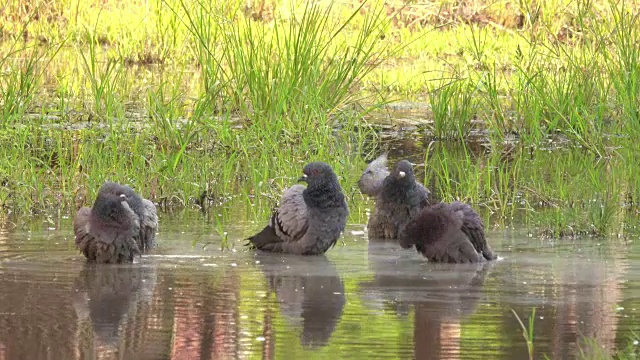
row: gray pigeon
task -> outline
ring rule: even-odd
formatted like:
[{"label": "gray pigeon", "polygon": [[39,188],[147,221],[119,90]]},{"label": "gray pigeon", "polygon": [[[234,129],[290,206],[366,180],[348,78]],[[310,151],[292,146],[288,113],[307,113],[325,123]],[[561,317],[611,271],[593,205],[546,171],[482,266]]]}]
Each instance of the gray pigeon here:
[{"label": "gray pigeon", "polygon": [[382,186],[376,198],[375,208],[370,217],[368,224],[368,234],[370,238],[392,239],[396,239],[401,229],[423,208],[429,204],[429,192],[425,187],[416,182],[411,163],[406,160],[402,160],[397,165],[393,172],[383,180]]},{"label": "gray pigeon", "polygon": [[423,254],[430,262],[451,263],[476,263],[485,261],[481,252],[477,251],[470,239],[463,230],[464,208],[457,208],[452,204],[440,203],[426,208],[407,224],[399,236],[400,245],[404,248],[409,248],[415,245],[417,251]]},{"label": "gray pigeon", "polygon": [[380,192],[382,188],[382,184],[384,180],[390,173],[387,167],[387,154],[384,153],[368,164],[365,170],[358,181],[358,186],[363,194],[372,197],[376,197]]},{"label": "gray pigeon", "polygon": [[[368,226],[369,238],[397,238],[398,231],[394,237],[384,236],[393,234],[388,229],[394,230],[400,228],[409,221],[411,217],[415,216],[415,203],[419,201],[421,205],[421,209],[429,205],[431,194],[421,184],[416,182],[418,188],[417,193],[410,182],[403,182],[393,181],[393,173],[390,180],[385,180],[387,188],[376,199],[376,207],[370,217]],[[477,251],[481,253],[486,260],[494,260],[498,257],[491,249],[485,238],[483,221],[478,214],[469,204],[458,202],[448,204],[453,210],[462,214],[462,230]],[[402,160],[396,167],[403,166],[404,177],[414,177],[411,165],[408,161]],[[377,166],[371,167],[374,171],[385,172],[386,165],[380,166],[381,160]],[[413,212],[410,216],[402,215],[402,211],[406,212],[409,208]],[[395,191],[406,195],[398,196],[394,195]],[[416,197],[411,201],[407,200],[407,197]],[[427,202],[422,201],[426,196]],[[399,175],[397,167],[395,173]],[[385,195],[387,200],[380,196]],[[380,160],[382,156],[374,161]],[[395,187],[400,185],[400,189]]]},{"label": "gray pigeon", "polygon": [[[386,153],[384,153],[370,163],[368,165],[362,174],[358,182],[358,186],[361,192],[366,195],[375,198],[381,192],[384,180],[390,173],[387,166],[388,157]],[[416,180],[417,185],[422,191],[426,192],[429,198],[431,195],[429,190],[421,183]]]},{"label": "gray pigeon", "polygon": [[140,225],[139,234],[134,237],[142,253],[146,253],[156,245],[155,240],[156,234],[158,227],[158,220],[156,208],[153,202],[142,198],[137,194],[128,186],[112,182],[105,182],[98,193],[118,195],[124,194],[130,207],[138,217]]},{"label": "gray pigeon", "polygon": [[116,195],[112,193],[99,191],[98,195],[92,208],[83,207],[77,213],[73,223],[76,245],[85,256],[89,262],[104,263],[131,263],[136,255],[140,254],[139,247],[135,240],[140,230],[140,224],[137,216],[128,203],[126,194]]},{"label": "gray pigeon", "polygon": [[345,227],[349,211],[337,177],[329,165],[322,162],[313,162],[306,165],[303,170],[304,175],[298,180],[307,182],[307,187],[297,184],[284,191],[279,208],[274,211],[268,224],[262,231],[247,239],[252,247],[265,251],[305,255],[315,255],[324,253],[335,244]]}]

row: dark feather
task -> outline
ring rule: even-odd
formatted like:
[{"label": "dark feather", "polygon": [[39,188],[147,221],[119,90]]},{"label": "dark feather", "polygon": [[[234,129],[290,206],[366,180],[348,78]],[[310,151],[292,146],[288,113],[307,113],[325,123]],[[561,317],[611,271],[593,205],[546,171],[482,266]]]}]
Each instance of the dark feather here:
[{"label": "dark feather", "polygon": [[248,238],[249,243],[247,243],[248,246],[252,246],[254,248],[261,249],[270,248],[274,244],[283,242],[277,235],[274,228],[270,226],[264,226],[263,230],[253,236]]},{"label": "dark feather", "polygon": [[429,261],[451,263],[472,263],[484,261],[481,255],[475,248],[462,229],[463,219],[463,213],[454,211],[455,207],[445,203],[440,203],[426,208],[409,223],[399,237],[400,243],[405,248],[415,243],[416,250],[423,254]]},{"label": "dark feather", "polygon": [[450,205],[454,211],[462,212],[462,219],[463,221],[461,229],[464,232],[471,242],[476,250],[481,253],[486,260],[494,260],[498,257],[492,250],[486,239],[485,234],[483,221],[479,215],[470,205],[459,202],[452,202]]}]

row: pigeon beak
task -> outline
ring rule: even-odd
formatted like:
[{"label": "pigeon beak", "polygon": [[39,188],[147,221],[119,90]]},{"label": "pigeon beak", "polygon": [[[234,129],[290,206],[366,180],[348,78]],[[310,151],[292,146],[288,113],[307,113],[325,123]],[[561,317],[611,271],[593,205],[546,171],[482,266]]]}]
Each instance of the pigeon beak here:
[{"label": "pigeon beak", "polygon": [[400,171],[399,174],[400,178],[402,178],[406,176],[406,173],[404,171]]},{"label": "pigeon beak", "polygon": [[121,194],[120,197],[122,200],[126,200],[126,195],[125,194]]},{"label": "pigeon beak", "polygon": [[298,182],[304,181],[302,182],[307,182],[307,180],[308,176],[305,174],[303,174],[298,180]]}]

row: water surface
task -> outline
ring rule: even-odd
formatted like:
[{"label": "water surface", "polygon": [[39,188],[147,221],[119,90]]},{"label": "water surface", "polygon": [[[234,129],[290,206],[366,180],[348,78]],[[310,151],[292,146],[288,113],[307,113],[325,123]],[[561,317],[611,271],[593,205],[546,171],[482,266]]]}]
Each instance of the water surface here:
[{"label": "water surface", "polygon": [[[57,223],[38,220],[25,228],[6,225],[0,228],[0,359],[85,359],[92,358],[161,359],[312,358],[527,359],[526,343],[512,309],[526,322],[535,306],[535,353],[555,359],[574,358],[581,348],[595,344],[607,354],[627,344],[640,304],[638,300],[640,273],[637,246],[615,241],[600,242],[591,238],[567,240],[541,240],[529,237],[526,230],[491,230],[487,236],[502,260],[486,265],[451,265],[429,264],[414,251],[402,249],[391,242],[367,241],[363,224],[349,224],[344,241],[321,257],[284,256],[245,251],[238,240],[233,250],[220,251],[220,241],[212,226],[195,213],[183,218],[162,215],[158,250],[132,265],[110,266],[88,266],[74,248],[70,218]],[[260,226],[256,224],[239,224],[228,229],[230,239],[241,239]]]}]

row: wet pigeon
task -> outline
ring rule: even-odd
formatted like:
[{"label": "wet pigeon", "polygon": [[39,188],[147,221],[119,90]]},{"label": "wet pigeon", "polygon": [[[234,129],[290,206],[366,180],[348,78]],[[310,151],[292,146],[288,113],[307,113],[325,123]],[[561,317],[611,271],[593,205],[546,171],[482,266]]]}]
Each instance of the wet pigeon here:
[{"label": "wet pigeon", "polygon": [[[413,219],[406,229],[406,234],[400,237],[400,242],[403,247],[411,247],[412,243],[416,242],[416,249],[427,257],[424,250],[419,248],[421,242],[427,244],[435,244],[438,236],[442,236],[445,240],[450,236],[450,250],[460,246],[460,250],[467,247],[456,239],[465,237],[473,247],[476,253],[480,255],[480,261],[489,261],[497,259],[497,255],[492,250],[485,237],[484,224],[478,213],[468,204],[456,201],[451,203],[439,203],[427,207]],[[438,252],[437,248],[443,249],[444,243],[439,243],[432,250]],[[466,261],[451,261],[455,262],[468,262]],[[449,235],[441,235],[445,232]]]},{"label": "wet pigeon", "polygon": [[112,193],[99,191],[98,195],[92,208],[83,207],[77,213],[73,223],[76,245],[85,256],[89,262],[104,263],[131,263],[135,256],[140,254],[140,250],[135,238],[140,230],[140,224],[137,216],[128,204],[126,194],[116,195]]},{"label": "wet pigeon", "polygon": [[130,187],[112,182],[105,182],[98,193],[118,195],[124,194],[130,207],[138,217],[140,225],[139,233],[135,238],[141,252],[145,253],[152,249],[155,245],[155,239],[158,226],[158,221],[156,207],[150,200],[144,199],[134,192]]},{"label": "wet pigeon", "polygon": [[417,251],[421,253],[431,262],[455,263],[476,263],[485,261],[483,255],[475,248],[467,235],[463,230],[463,219],[465,215],[463,209],[457,209],[452,204],[440,203],[426,208],[407,224],[399,236],[400,245],[404,248],[409,248],[415,245]]},{"label": "wet pigeon", "polygon": [[381,188],[376,198],[375,208],[370,217],[368,224],[368,233],[370,238],[396,239],[401,229],[423,208],[429,204],[429,192],[425,187],[416,182],[411,163],[406,160],[402,160],[397,165],[395,169],[384,180]]},{"label": "wet pigeon", "polygon": [[476,251],[483,255],[485,260],[495,260],[498,256],[493,251],[487,241],[485,236],[484,225],[483,221],[479,214],[468,204],[457,201],[447,204],[450,208],[462,217],[462,223],[461,230],[463,231],[474,247]]},{"label": "wet pigeon", "polygon": [[269,224],[262,231],[247,239],[252,247],[265,251],[287,253],[302,255],[315,255],[324,253],[335,244],[345,227],[348,214],[348,208],[336,175],[328,164],[321,162],[314,162],[306,165],[303,171],[304,175],[298,180],[307,182],[307,187],[296,184],[285,191],[282,197],[280,207],[272,214]]},{"label": "wet pigeon", "polygon": [[[361,192],[366,195],[375,198],[381,192],[384,180],[390,173],[387,167],[387,154],[384,153],[367,165],[358,182],[358,186]],[[431,196],[430,191],[421,183],[416,180],[416,183],[419,188],[426,193],[429,199]]]},{"label": "wet pigeon", "polygon": [[384,180],[390,173],[387,167],[387,154],[384,153],[368,164],[365,170],[358,181],[358,186],[363,194],[372,197],[376,197],[380,192],[382,188],[382,184]]}]

